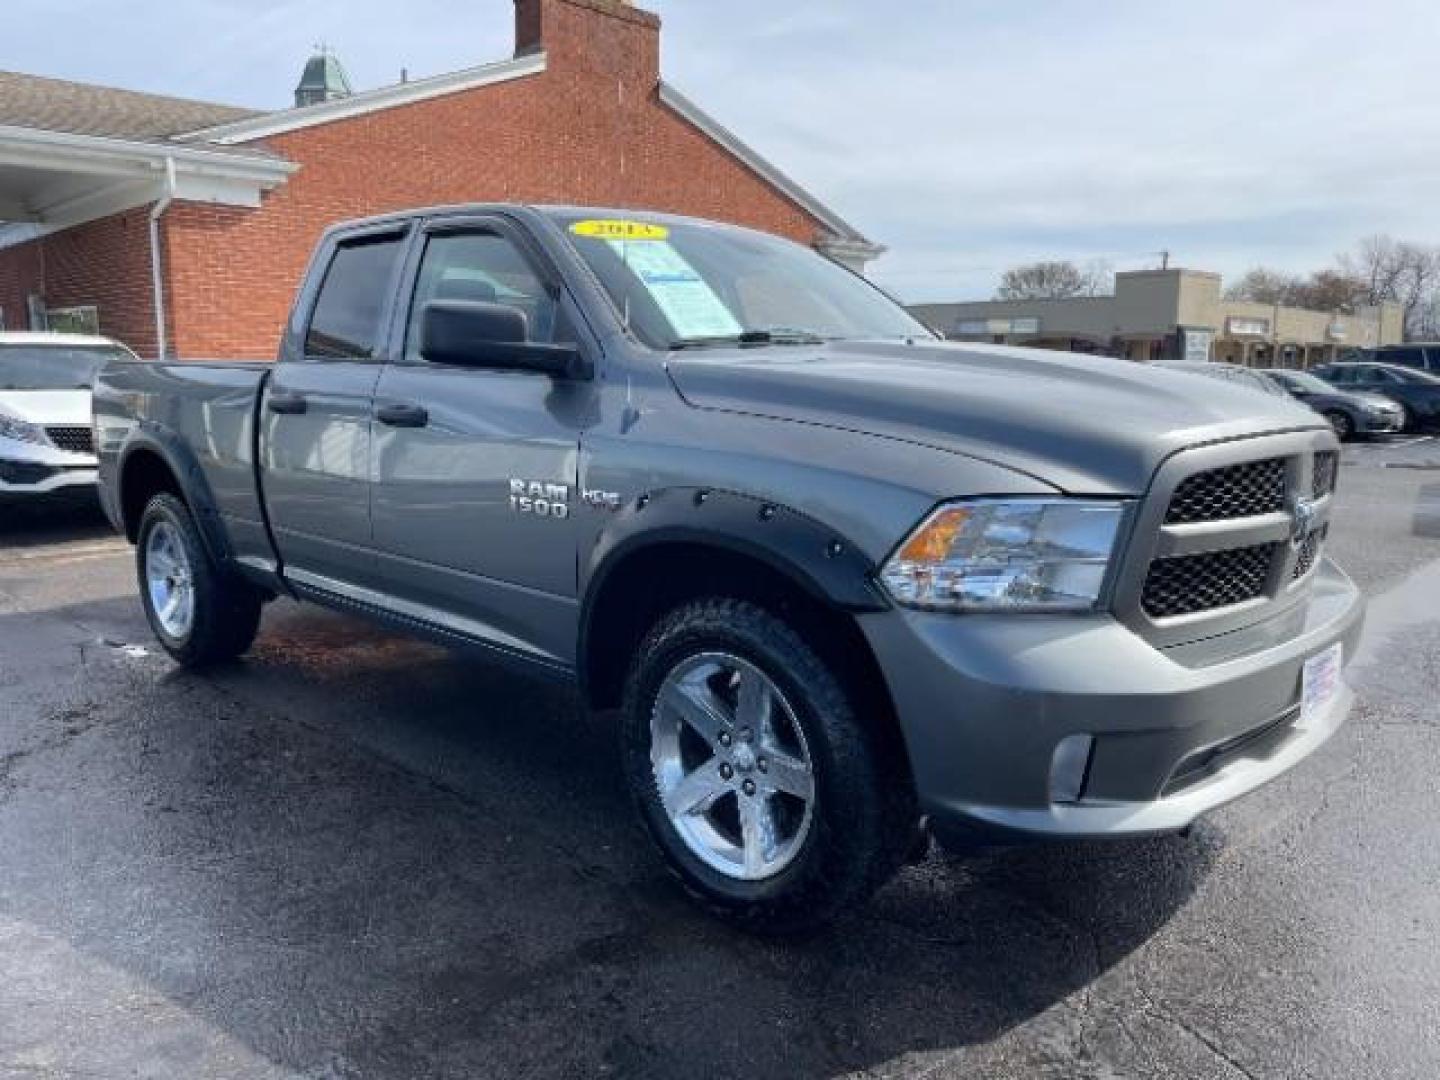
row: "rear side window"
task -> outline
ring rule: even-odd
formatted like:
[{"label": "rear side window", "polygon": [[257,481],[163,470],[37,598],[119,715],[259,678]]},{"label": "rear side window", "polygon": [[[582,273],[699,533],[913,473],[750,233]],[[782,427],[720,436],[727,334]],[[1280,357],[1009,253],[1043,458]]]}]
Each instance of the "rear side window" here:
[{"label": "rear side window", "polygon": [[305,355],[312,358],[366,360],[374,358],[381,331],[381,319],[390,294],[403,237],[395,235],[343,244],[338,247],[326,272],[305,338]]},{"label": "rear side window", "polygon": [[1421,369],[1425,367],[1424,351],[1420,348],[1412,347],[1383,350],[1378,356],[1386,362]]}]

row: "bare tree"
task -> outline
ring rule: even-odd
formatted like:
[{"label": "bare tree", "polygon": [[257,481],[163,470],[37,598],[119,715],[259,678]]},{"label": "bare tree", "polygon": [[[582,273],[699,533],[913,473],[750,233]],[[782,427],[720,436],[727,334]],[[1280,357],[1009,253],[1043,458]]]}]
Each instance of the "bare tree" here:
[{"label": "bare tree", "polygon": [[1087,262],[1082,271],[1086,284],[1084,295],[1093,297],[1113,294],[1115,275],[1114,266],[1110,261],[1097,258]]},{"label": "bare tree", "polygon": [[1107,275],[1093,264],[1083,271],[1070,261],[1044,261],[1015,267],[1006,271],[997,290],[997,299],[1007,300],[1060,299],[1082,296],[1095,296],[1104,291],[1107,283]]},{"label": "bare tree", "polygon": [[1360,280],[1339,270],[1327,269],[1315,273],[1301,285],[1297,295],[1298,306],[1314,310],[1351,314],[1364,303],[1365,285]]},{"label": "bare tree", "polygon": [[1367,287],[1363,281],[1342,271],[1330,269],[1318,271],[1307,278],[1261,267],[1252,269],[1226,291],[1226,299],[1288,306],[1328,312],[1351,312],[1366,301]]},{"label": "bare tree", "polygon": [[1440,248],[1400,241],[1384,235],[1375,235],[1362,240],[1353,253],[1342,254],[1337,261],[1342,274],[1355,278],[1363,288],[1359,300],[1362,304],[1375,305],[1388,302],[1399,304],[1404,310],[1407,336],[1413,338],[1434,333],[1437,309],[1440,305]]},{"label": "bare tree", "polygon": [[1262,267],[1257,267],[1248,271],[1241,279],[1226,290],[1225,297],[1229,300],[1294,306],[1298,292],[1303,288],[1303,281],[1296,276]]}]

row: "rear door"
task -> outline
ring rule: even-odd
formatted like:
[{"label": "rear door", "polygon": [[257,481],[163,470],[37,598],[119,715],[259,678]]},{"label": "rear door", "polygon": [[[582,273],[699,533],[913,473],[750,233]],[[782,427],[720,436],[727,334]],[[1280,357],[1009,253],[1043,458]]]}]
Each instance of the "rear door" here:
[{"label": "rear door", "polygon": [[566,666],[573,661],[577,566],[578,457],[581,437],[596,408],[596,382],[556,380],[539,374],[431,364],[420,353],[420,312],[432,298],[507,304],[524,313],[530,341],[575,342],[580,314],[541,252],[507,219],[484,217],[432,222],[423,236],[407,304],[395,327],[397,360],[386,366],[376,390],[371,466],[374,482],[374,535],[382,590],[405,602],[412,614],[533,659]]},{"label": "rear door", "polygon": [[319,256],[311,276],[320,282],[309,304],[300,304],[285,358],[274,371],[261,404],[261,457],[266,503],[279,552],[290,576],[313,585],[368,580],[372,570],[369,466],[374,388],[383,368],[383,345],[393,309],[406,237],[406,229],[393,227],[344,236]]}]

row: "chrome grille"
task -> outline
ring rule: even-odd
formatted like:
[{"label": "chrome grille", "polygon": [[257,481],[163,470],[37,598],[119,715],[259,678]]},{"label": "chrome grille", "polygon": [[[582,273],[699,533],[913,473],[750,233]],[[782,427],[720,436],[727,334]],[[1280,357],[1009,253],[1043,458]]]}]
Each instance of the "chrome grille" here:
[{"label": "chrome grille", "polygon": [[93,454],[93,436],[90,426],[49,426],[44,429],[51,442],[60,449],[77,454]]},{"label": "chrome grille", "polygon": [[1274,458],[1205,471],[1189,477],[1178,486],[1170,502],[1166,517],[1167,524],[1186,524],[1226,520],[1277,512],[1285,507],[1287,464],[1285,458]]},{"label": "chrome grille", "polygon": [[1340,457],[1334,438],[1327,432],[1306,430],[1210,444],[1179,452],[1165,461],[1154,475],[1148,497],[1138,511],[1137,532],[1131,543],[1131,558],[1118,574],[1114,595],[1117,615],[1138,633],[1162,647],[1181,644],[1205,635],[1224,634],[1266,617],[1272,606],[1295,604],[1307,595],[1323,555]]},{"label": "chrome grille", "polygon": [[1301,544],[1292,573],[1292,581],[1298,581],[1307,575],[1314,567],[1322,550],[1328,531],[1328,524],[1311,531]]},{"label": "chrome grille", "polygon": [[1312,474],[1312,496],[1317,499],[1325,497],[1335,490],[1339,460],[1338,451],[1321,451],[1315,455]]},{"label": "chrome grille", "polygon": [[1282,545],[1277,543],[1268,543],[1255,546],[1161,559],[1152,563],[1144,586],[1142,605],[1148,616],[1157,619],[1168,618],[1237,605],[1263,596],[1273,563]]}]

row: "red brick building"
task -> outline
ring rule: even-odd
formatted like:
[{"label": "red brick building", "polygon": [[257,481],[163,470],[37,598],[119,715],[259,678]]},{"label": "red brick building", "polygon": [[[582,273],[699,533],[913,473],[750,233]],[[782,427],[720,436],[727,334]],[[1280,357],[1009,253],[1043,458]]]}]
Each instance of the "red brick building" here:
[{"label": "red brick building", "polygon": [[0,72],[0,316],[8,330],[79,319],[149,355],[267,357],[274,355],[293,290],[319,232],[334,221],[410,206],[479,201],[557,202],[657,209],[733,221],[791,237],[860,269],[882,251],[660,78],[660,20],[622,0],[516,0],[517,55],[505,61],[270,114]]}]

